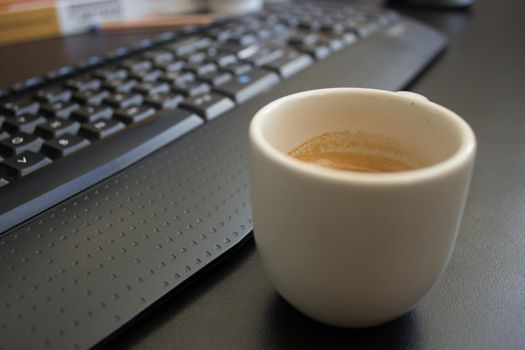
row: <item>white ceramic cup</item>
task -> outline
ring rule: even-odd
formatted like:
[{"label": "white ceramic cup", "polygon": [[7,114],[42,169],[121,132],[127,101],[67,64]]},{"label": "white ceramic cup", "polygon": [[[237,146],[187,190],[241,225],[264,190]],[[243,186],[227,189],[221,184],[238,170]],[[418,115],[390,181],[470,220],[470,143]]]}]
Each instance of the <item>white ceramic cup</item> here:
[{"label": "white ceramic cup", "polygon": [[[469,186],[476,150],[475,135],[466,122],[453,112],[414,93],[351,88],[334,88],[297,93],[271,102],[256,114],[250,125],[252,204],[256,245],[268,275],[275,289],[292,305],[307,315],[321,322],[342,327],[364,327],[382,323],[408,312],[430,289],[444,270],[453,250]],[[290,150],[315,136],[328,132],[349,130],[386,136],[416,150],[430,165],[414,170],[392,173],[361,173],[336,170],[299,161],[287,155]]]}]

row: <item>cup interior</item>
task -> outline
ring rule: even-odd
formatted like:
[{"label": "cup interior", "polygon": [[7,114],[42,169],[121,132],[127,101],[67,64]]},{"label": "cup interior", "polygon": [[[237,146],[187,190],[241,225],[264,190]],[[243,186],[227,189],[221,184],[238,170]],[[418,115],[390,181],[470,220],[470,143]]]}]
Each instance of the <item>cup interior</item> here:
[{"label": "cup interior", "polygon": [[424,160],[426,166],[435,165],[448,159],[465,147],[467,142],[465,133],[468,128],[462,119],[450,111],[419,96],[408,96],[402,93],[363,89],[325,89],[296,94],[275,101],[260,112],[261,115],[255,123],[265,144],[284,154],[308,140],[323,133],[340,131],[359,132],[384,136],[416,151]]}]

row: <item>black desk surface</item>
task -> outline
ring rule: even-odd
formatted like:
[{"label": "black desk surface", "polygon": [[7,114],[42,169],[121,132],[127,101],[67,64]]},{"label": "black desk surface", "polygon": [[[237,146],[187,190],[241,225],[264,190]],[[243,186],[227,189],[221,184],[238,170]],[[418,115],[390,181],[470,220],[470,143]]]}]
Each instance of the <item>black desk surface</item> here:
[{"label": "black desk surface", "polygon": [[[373,348],[492,349],[496,348],[525,349],[525,46],[523,20],[525,3],[519,0],[496,1],[478,0],[470,11],[431,11],[402,9],[402,12],[439,28],[450,37],[450,46],[443,56],[409,88],[455,111],[469,122],[478,137],[479,152],[470,194],[455,250],[445,274],[423,301],[410,313],[385,325],[363,330],[342,330],[321,325],[299,314],[273,291],[263,272],[252,240],[245,244],[223,262],[185,289],[106,343],[107,348],[178,349],[225,348],[229,349],[308,348],[348,348],[352,347]],[[147,34],[104,34],[79,36],[0,49],[0,86],[4,86],[121,45],[132,43]]]}]

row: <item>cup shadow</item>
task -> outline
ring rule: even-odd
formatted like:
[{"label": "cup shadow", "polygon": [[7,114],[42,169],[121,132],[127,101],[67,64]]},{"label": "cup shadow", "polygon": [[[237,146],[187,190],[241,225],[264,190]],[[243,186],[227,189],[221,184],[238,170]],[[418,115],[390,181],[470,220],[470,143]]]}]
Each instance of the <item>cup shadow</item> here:
[{"label": "cup shadow", "polygon": [[387,323],[378,326],[358,329],[346,329],[329,326],[311,319],[301,313],[294,308],[280,296],[276,293],[268,308],[266,317],[263,338],[265,343],[264,348],[292,349],[299,348],[315,348],[338,349],[342,348],[379,349],[421,349],[420,328],[416,315],[413,311]]}]

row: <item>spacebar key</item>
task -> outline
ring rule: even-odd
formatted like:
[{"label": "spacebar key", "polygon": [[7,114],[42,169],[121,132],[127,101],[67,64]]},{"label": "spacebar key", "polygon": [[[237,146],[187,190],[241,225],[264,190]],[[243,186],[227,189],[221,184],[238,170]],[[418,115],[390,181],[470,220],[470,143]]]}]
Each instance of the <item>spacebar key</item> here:
[{"label": "spacebar key", "polygon": [[216,91],[224,94],[232,98],[238,103],[242,103],[251,98],[267,90],[279,82],[279,77],[276,73],[262,69],[254,69],[244,74],[236,76],[230,81],[216,88]]}]

